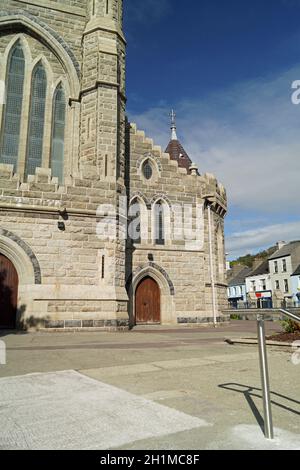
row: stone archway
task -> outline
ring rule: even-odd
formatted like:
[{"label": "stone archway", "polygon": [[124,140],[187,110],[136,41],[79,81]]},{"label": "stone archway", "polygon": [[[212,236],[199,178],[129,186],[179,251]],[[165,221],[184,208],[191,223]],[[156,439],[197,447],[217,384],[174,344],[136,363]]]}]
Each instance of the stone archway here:
[{"label": "stone archway", "polygon": [[0,255],[4,256],[11,262],[17,272],[18,280],[17,310],[16,315],[16,327],[20,326],[22,322],[22,319],[27,313],[32,311],[33,303],[33,297],[32,295],[33,287],[41,284],[41,271],[39,263],[31,248],[20,238],[16,234],[4,229],[0,229]]},{"label": "stone archway", "polygon": [[149,263],[148,265],[138,268],[129,279],[127,283],[127,288],[129,296],[129,319],[131,327],[135,326],[136,298],[136,291],[141,281],[146,278],[150,278],[158,284],[160,291],[160,324],[168,324],[177,323],[175,312],[175,307],[174,298],[175,290],[171,280],[166,272],[154,263]]},{"label": "stone archway", "polygon": [[0,329],[8,329],[15,328],[16,324],[17,307],[18,299],[18,283],[19,285],[18,275],[14,265],[8,258],[0,253]]},{"label": "stone archway", "polygon": [[135,294],[135,324],[160,324],[161,320],[161,297],[160,288],[157,282],[150,276],[146,276],[141,280],[137,286]]}]

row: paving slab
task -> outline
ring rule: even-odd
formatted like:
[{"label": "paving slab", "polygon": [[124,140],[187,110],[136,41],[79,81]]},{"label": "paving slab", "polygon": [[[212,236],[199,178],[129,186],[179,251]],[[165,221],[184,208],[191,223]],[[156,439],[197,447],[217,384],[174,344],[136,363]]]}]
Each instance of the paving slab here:
[{"label": "paving slab", "polygon": [[75,371],[64,371],[55,373],[35,374],[0,379],[0,449],[105,449],[126,444],[142,439],[146,439],[210,425],[205,421],[159,404],[141,397],[135,396],[125,391],[87,377]]},{"label": "paving slab", "polygon": [[[48,448],[102,448],[131,449],[268,449],[294,449],[300,446],[300,367],[292,358],[292,351],[281,348],[268,347],[273,418],[275,427],[275,441],[265,441],[263,433],[263,410],[257,345],[230,345],[224,342],[225,338],[255,337],[256,322],[241,321],[215,329],[193,329],[147,330],[119,333],[14,334],[10,332],[1,336],[7,347],[7,363],[0,368],[0,415],[9,433],[0,434],[1,444],[13,448],[27,448],[44,445]],[[192,426],[178,429],[171,422],[181,412]],[[163,406],[167,424],[162,426],[156,406]],[[266,323],[268,335],[281,328],[274,323]],[[108,395],[115,396],[106,411],[102,407]],[[149,434],[141,423],[144,419],[157,434]],[[3,383],[11,383],[3,401],[1,394]],[[147,401],[146,412],[141,414],[139,404]],[[57,377],[69,370],[68,380]],[[130,428],[124,431],[127,420]],[[54,435],[59,428],[59,439]],[[127,410],[121,410],[124,402]],[[103,394],[104,400],[98,399]]]}]

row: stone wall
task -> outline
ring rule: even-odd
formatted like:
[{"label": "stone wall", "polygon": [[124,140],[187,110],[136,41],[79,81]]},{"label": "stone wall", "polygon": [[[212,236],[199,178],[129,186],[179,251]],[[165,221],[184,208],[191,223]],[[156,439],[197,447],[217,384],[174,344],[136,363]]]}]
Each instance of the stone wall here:
[{"label": "stone wall", "polygon": [[[149,273],[158,281],[162,294],[162,323],[206,323],[212,320],[211,284],[209,262],[207,203],[212,206],[212,231],[213,259],[217,296],[217,313],[219,320],[226,295],[224,272],[224,229],[223,220],[227,204],[225,190],[212,175],[190,175],[133,125],[126,127],[125,114],[125,41],[122,29],[122,1],[112,0],[106,12],[106,0],[86,1],[68,0],[2,0],[0,16],[0,80],[5,80],[9,48],[18,37],[22,41],[26,60],[25,99],[18,165],[15,171],[12,165],[0,164],[0,251],[15,264],[19,277],[18,322],[25,327],[78,328],[123,328],[134,322],[134,288],[139,276]],[[60,185],[49,169],[52,100],[47,100],[44,146],[42,166],[25,180],[24,175],[32,70],[38,60],[43,60],[47,73],[49,97],[61,79],[67,98],[64,181]],[[163,198],[168,207],[199,204],[203,209],[203,224],[197,229],[201,242],[196,245],[178,238],[168,239],[165,246],[159,246],[153,241],[151,207],[158,198]],[[144,201],[149,222],[148,232],[141,245],[133,245],[125,236],[124,218],[114,215],[116,238],[112,239],[97,236],[97,229],[104,218],[137,196]],[[151,181],[146,181],[141,172],[143,161],[149,157],[153,163],[156,173]],[[197,224],[198,214],[193,208],[192,218],[194,229]],[[4,108],[0,105],[0,123]],[[175,215],[170,211],[172,224]]]},{"label": "stone wall", "polygon": [[13,14],[22,13],[22,15],[27,16],[30,20],[43,28],[49,29],[61,41],[74,57],[74,61],[76,61],[78,72],[80,68],[81,56],[81,42],[86,23],[86,16],[87,0],[78,1],[66,0],[62,1],[52,0],[38,0],[34,1],[20,0],[1,0],[1,10],[0,15]]},{"label": "stone wall", "polygon": [[[194,175],[188,175],[186,170],[178,167],[177,162],[171,160],[169,155],[162,152],[160,147],[154,145],[151,139],[146,138],[144,132],[137,130],[136,125],[131,123],[128,135],[128,159],[127,164],[129,168],[127,180],[130,201],[144,201],[147,208],[147,215],[149,226],[147,239],[142,239],[142,244],[129,243],[128,250],[131,256],[129,274],[133,279],[140,269],[148,267],[150,257],[157,266],[165,270],[174,287],[175,293],[173,298],[169,297],[168,302],[172,308],[162,309],[162,323],[205,323],[213,319],[212,297],[210,279],[207,212],[205,208],[205,202],[207,195],[212,195],[218,198],[223,207],[226,207],[226,195],[224,190],[211,175],[198,176]],[[203,243],[199,242],[193,248],[188,240],[178,239],[167,240],[163,247],[156,245],[153,239],[151,220],[153,209],[153,203],[160,198],[167,202],[170,206],[188,204],[194,206],[198,204],[203,206],[203,226],[198,234]],[[224,238],[223,217],[213,210],[212,219],[214,265],[217,299],[217,316],[221,318],[223,309],[227,305],[226,298]],[[143,162],[148,159],[152,161],[154,174],[149,182],[143,177],[142,170]],[[222,235],[222,248],[218,254],[218,227]],[[193,210],[193,227],[196,228],[197,213]],[[171,212],[171,224],[176,224],[172,210]]]},{"label": "stone wall", "polygon": [[[22,240],[35,255],[41,274],[41,283],[35,284],[31,275],[30,261],[25,253],[23,262],[29,266],[23,273],[22,266],[17,266],[19,275],[19,298],[18,321],[26,326],[77,327],[113,328],[128,325],[128,299],[125,289],[125,241],[121,239],[111,240],[97,237],[97,226],[107,214],[102,209],[97,216],[97,210],[100,205],[107,204],[114,208],[118,207],[120,195],[125,195],[124,174],[125,118],[125,42],[121,30],[122,12],[119,2],[114,2],[107,14],[103,17],[104,0],[96,0],[94,12],[91,1],[19,0],[3,0],[0,16],[0,60],[6,68],[8,47],[16,38],[21,38],[26,60],[27,94],[24,99],[29,105],[30,83],[31,76],[28,72],[39,59],[47,66],[48,92],[60,79],[64,81],[68,102],[65,145],[65,172],[64,183],[60,185],[48,169],[50,146],[43,151],[43,168],[39,168],[24,182],[24,169],[28,112],[23,114],[22,127],[25,137],[20,143],[18,166],[14,172],[12,165],[0,164],[0,226],[3,231],[2,238],[3,250],[7,245],[7,252],[18,249],[15,240]],[[50,135],[51,122],[45,124],[45,135]],[[121,233],[123,229],[117,223],[116,230]],[[5,80],[5,71],[3,67],[1,79]]]},{"label": "stone wall", "polygon": [[[21,299],[18,305],[24,319],[30,323],[32,317],[39,318],[44,321],[50,319],[54,321],[63,320],[67,321],[80,319],[88,321],[105,319],[110,324],[119,317],[123,323],[127,318],[127,298],[124,287],[116,284],[115,273],[115,255],[114,246],[98,238],[96,228],[101,219],[95,215],[100,202],[111,202],[111,192],[109,183],[103,183],[80,180],[74,180],[74,186],[60,187],[51,179],[50,170],[38,169],[33,182],[21,183],[12,171],[12,167],[8,165],[0,165],[0,228],[12,234],[4,238],[19,237],[34,253],[39,264],[41,272],[41,284],[37,285],[28,284],[27,278],[20,277]],[[26,301],[30,292],[34,294],[30,302]]]}]

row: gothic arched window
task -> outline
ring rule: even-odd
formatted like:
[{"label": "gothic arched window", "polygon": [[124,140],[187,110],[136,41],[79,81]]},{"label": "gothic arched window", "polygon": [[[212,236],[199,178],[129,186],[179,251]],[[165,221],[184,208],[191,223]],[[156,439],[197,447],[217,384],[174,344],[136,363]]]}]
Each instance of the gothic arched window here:
[{"label": "gothic arched window", "polygon": [[154,207],[155,215],[154,213],[155,219],[155,240],[156,244],[160,245],[164,245],[165,243],[165,228],[164,211],[164,207],[162,203],[163,202],[157,202]]},{"label": "gothic arched window", "polygon": [[17,165],[18,159],[22,111],[25,65],[25,59],[21,43],[18,41],[13,48],[8,63],[8,69],[6,83],[6,100],[2,125],[2,132],[0,148],[0,163],[13,164],[15,170]]},{"label": "gothic arched window", "polygon": [[27,145],[27,149],[25,171],[26,178],[29,174],[34,175],[35,173],[35,169],[42,166],[44,132],[47,83],[46,73],[43,65],[40,61],[33,71],[31,91],[31,99],[29,117],[29,125]]},{"label": "gothic arched window", "polygon": [[53,100],[53,117],[51,141],[51,162],[52,176],[57,177],[60,184],[63,182],[64,166],[64,149],[65,127],[66,104],[65,93],[61,83],[56,89]]},{"label": "gothic arched window", "polygon": [[140,244],[141,242],[141,238],[142,208],[139,199],[135,199],[131,204],[129,210],[129,216],[131,221],[129,227],[129,233],[130,237],[133,242],[133,243]]}]

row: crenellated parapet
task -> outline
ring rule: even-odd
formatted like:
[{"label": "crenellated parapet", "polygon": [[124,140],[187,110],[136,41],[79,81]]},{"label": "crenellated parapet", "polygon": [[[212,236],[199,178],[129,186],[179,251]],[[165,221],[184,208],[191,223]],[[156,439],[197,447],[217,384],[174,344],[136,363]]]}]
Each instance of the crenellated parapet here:
[{"label": "crenellated parapet", "polygon": [[115,199],[114,195],[118,190],[118,185],[105,181],[99,182],[70,177],[66,180],[64,185],[59,185],[57,178],[52,176],[51,169],[39,168],[35,168],[35,175],[29,175],[26,182],[22,181],[19,175],[13,172],[13,165],[4,164],[0,164],[0,209],[9,208],[20,212],[29,210],[37,215],[41,212],[50,211],[57,213],[64,210],[67,213],[78,214],[95,217],[99,206],[102,204],[108,204],[115,205]]},{"label": "crenellated parapet", "polygon": [[227,212],[227,196],[226,191],[223,185],[217,181],[216,177],[213,174],[207,173],[202,176],[204,183],[202,191],[202,196],[207,202],[211,204],[211,206],[217,214],[224,218]]}]

